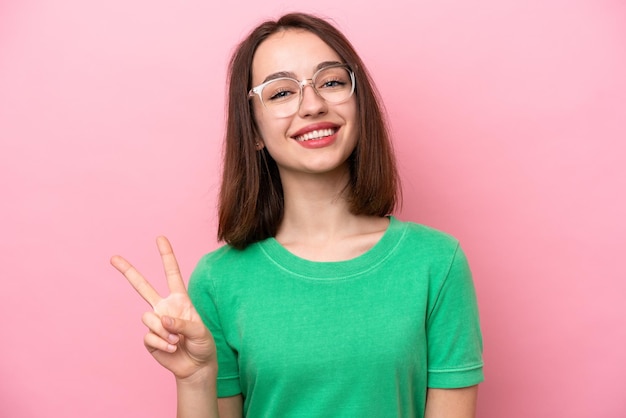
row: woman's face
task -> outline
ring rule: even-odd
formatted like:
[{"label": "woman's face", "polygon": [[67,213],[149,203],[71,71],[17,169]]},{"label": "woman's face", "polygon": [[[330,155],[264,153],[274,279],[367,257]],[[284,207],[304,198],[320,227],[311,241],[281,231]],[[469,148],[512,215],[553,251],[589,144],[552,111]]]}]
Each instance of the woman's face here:
[{"label": "woman's face", "polygon": [[[308,84],[303,90],[301,105],[294,115],[286,117],[278,117],[262,104],[258,96],[252,97],[254,115],[261,137],[259,142],[264,146],[277,163],[283,180],[291,173],[325,173],[347,169],[346,161],[356,146],[358,125],[356,99],[354,95],[342,103],[336,104],[328,103],[315,92]],[[257,86],[272,78],[279,76],[291,77],[297,80],[311,79],[318,69],[333,63],[341,63],[341,59],[335,51],[313,33],[303,30],[290,29],[273,34],[260,44],[256,51],[252,64],[252,85]]]}]

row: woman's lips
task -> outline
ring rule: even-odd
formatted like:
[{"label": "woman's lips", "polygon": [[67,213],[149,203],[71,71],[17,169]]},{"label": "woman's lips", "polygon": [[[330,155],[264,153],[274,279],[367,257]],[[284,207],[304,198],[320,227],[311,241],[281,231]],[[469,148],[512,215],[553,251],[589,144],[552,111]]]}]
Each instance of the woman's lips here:
[{"label": "woman's lips", "polygon": [[330,122],[316,122],[303,127],[298,130],[291,135],[291,139],[292,138],[298,141],[303,141],[320,138],[326,136],[332,135],[337,132],[340,128],[340,126],[334,123]]},{"label": "woman's lips", "polygon": [[301,142],[304,141],[317,140],[326,137],[328,137],[336,133],[337,129],[335,128],[328,128],[326,129],[317,129],[298,136],[295,136],[294,139]]}]

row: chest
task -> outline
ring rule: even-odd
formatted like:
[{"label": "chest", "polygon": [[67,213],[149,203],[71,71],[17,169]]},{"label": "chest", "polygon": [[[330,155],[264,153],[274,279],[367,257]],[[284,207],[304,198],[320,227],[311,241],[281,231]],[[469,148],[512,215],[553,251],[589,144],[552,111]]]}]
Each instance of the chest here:
[{"label": "chest", "polygon": [[[227,339],[237,352],[241,378],[244,385],[268,382],[301,382],[312,378],[326,380],[346,379],[354,381],[368,373],[393,375],[426,366],[425,314],[426,310],[424,285],[413,279],[375,277],[337,282],[310,282],[277,278],[264,284],[263,289],[241,291],[237,293],[232,301],[237,307],[232,318],[228,318]],[[373,374],[368,380],[376,379]]]}]

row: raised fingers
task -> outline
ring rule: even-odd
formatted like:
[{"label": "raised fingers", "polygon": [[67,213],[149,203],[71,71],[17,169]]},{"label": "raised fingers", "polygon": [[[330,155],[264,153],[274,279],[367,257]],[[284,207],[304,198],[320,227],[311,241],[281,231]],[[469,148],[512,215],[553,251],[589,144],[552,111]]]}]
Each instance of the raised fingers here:
[{"label": "raised fingers", "polygon": [[154,308],[162,298],[144,277],[126,260],[120,256],[113,256],[110,261],[113,266],[126,277],[126,278],[133,287],[140,295],[145,300]]},{"label": "raised fingers", "polygon": [[161,236],[157,238],[157,244],[162,260],[163,266],[170,291],[173,293],[179,293],[188,294],[176,259],[170,243],[165,236]]}]

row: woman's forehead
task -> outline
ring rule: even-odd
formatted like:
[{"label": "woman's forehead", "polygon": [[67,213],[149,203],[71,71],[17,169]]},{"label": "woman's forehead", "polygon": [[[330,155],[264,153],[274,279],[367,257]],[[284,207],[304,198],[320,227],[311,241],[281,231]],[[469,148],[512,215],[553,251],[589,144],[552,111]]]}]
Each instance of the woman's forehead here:
[{"label": "woman's forehead", "polygon": [[299,78],[311,77],[317,68],[324,62],[341,62],[339,55],[318,36],[308,31],[299,29],[287,29],[271,35],[258,46],[252,62],[252,73],[253,83],[259,83],[272,74],[282,72],[292,73]]}]

